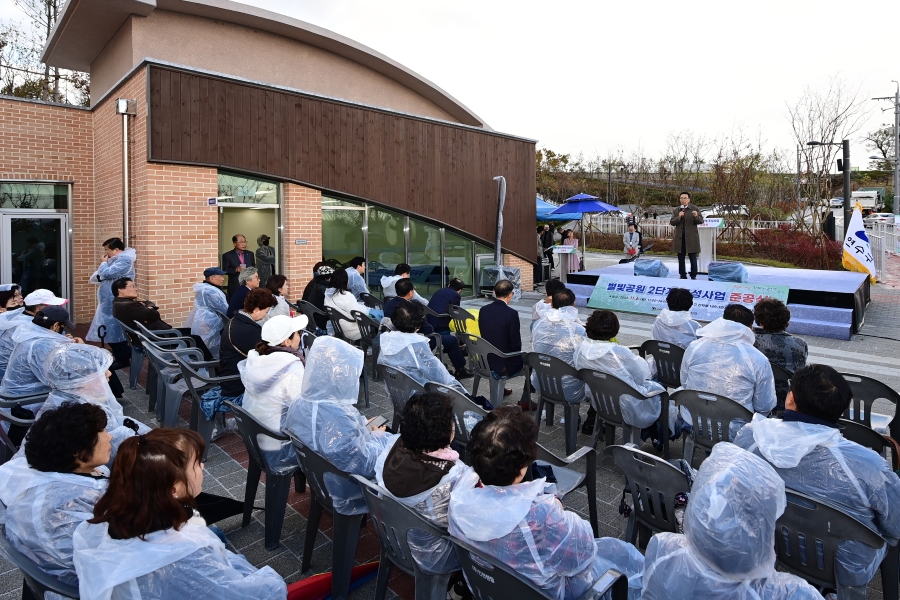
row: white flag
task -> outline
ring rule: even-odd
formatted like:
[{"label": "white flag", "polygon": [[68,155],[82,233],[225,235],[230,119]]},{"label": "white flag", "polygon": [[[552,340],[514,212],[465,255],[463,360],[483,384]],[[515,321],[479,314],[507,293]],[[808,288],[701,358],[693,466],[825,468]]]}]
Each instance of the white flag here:
[{"label": "white flag", "polygon": [[852,214],[849,225],[845,227],[845,237],[843,245],[843,253],[842,264],[847,270],[869,274],[871,283],[876,284],[876,270],[869,240],[864,227],[860,206],[857,205]]}]

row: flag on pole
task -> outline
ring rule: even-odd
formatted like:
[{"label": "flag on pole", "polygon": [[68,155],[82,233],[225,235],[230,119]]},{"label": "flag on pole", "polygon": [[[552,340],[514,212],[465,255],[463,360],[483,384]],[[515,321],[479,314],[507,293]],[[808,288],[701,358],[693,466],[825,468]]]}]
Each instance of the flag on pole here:
[{"label": "flag on pole", "polygon": [[876,284],[876,270],[869,240],[865,230],[861,212],[861,208],[858,204],[853,211],[849,226],[845,227],[845,237],[843,245],[843,253],[842,264],[845,269],[857,272],[868,273],[872,284]]}]

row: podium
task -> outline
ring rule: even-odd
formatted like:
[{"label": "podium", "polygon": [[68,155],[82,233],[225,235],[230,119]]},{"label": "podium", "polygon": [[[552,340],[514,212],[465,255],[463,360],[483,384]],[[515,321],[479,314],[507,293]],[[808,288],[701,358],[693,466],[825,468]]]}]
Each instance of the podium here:
[{"label": "podium", "polygon": [[552,248],[552,253],[558,256],[560,267],[560,280],[563,284],[567,284],[567,269],[563,268],[564,260],[567,267],[570,260],[577,260],[578,246],[558,245],[554,245]]},{"label": "podium", "polygon": [[706,218],[703,223],[697,226],[700,242],[700,252],[698,258],[698,273],[708,273],[708,265],[716,260],[716,239],[718,234],[718,230],[724,227],[724,219],[720,218]]}]

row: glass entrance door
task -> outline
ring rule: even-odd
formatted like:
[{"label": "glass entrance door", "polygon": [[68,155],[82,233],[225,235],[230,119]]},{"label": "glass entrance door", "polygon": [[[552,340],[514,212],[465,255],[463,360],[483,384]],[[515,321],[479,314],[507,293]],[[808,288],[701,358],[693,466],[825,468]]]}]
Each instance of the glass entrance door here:
[{"label": "glass entrance door", "polygon": [[61,213],[12,211],[8,212],[0,211],[0,283],[17,283],[21,288],[24,295],[41,288],[49,290],[59,297],[69,298],[68,215]]}]

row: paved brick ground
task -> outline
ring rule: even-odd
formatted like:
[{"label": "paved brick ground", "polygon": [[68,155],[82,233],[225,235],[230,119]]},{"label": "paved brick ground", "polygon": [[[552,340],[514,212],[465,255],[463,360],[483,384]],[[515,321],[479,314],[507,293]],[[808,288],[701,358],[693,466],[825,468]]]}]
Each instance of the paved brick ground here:
[{"label": "paved brick ground", "polygon": [[[896,358],[900,352],[900,333],[897,326],[900,291],[879,285],[873,291],[873,299],[862,331],[847,342],[807,337],[811,361],[831,364],[843,370],[874,376],[900,390],[900,371]],[[305,573],[299,571],[309,501],[308,494],[291,493],[281,546],[271,553],[263,547],[262,512],[256,513],[250,525],[242,529],[239,515],[220,524],[227,533],[230,548],[245,555],[256,566],[270,565],[291,582],[322,572],[330,570],[331,544],[330,537],[331,519],[324,514],[321,524],[311,570]],[[246,479],[247,454],[239,437],[232,435],[216,442],[210,449],[204,488],[209,492],[243,499]],[[624,479],[603,452],[602,445],[598,459],[597,490],[600,535],[624,538],[625,520],[617,513]],[[623,329],[618,339],[625,345],[637,345],[648,339],[652,318],[639,315],[619,314]],[[21,578],[11,565],[0,559],[0,600],[20,599]],[[124,402],[126,413],[151,425],[157,424],[146,412],[147,396],[139,389],[127,392]],[[381,384],[372,384],[369,409],[360,401],[360,410],[368,416],[383,414],[389,418],[393,411]],[[378,559],[378,543],[374,531],[370,524],[361,535],[356,560],[360,564]],[[527,293],[514,307],[521,312],[523,347],[530,349],[530,306],[541,296]],[[413,582],[407,575],[395,574],[391,581],[388,599],[413,599]],[[540,442],[559,454],[563,454],[564,442],[561,426],[541,427]],[[565,497],[564,504],[587,519],[587,497],[582,489]],[[361,599],[374,597],[374,579],[351,595]],[[876,577],[869,589],[868,598],[881,598],[880,579]],[[519,399],[524,381],[520,378],[511,382],[514,392],[510,398]],[[681,456],[681,442],[672,444],[672,456]],[[263,503],[264,486],[260,485],[256,502]],[[182,404],[181,417],[187,417],[188,402]],[[473,307],[484,305],[486,300],[466,303]],[[585,445],[590,439],[579,434],[578,442]],[[878,407],[883,411],[893,413],[893,407]],[[581,313],[585,318],[590,312],[582,308]],[[472,379],[464,382],[471,391]],[[481,393],[486,395],[487,391],[482,383]]]}]

